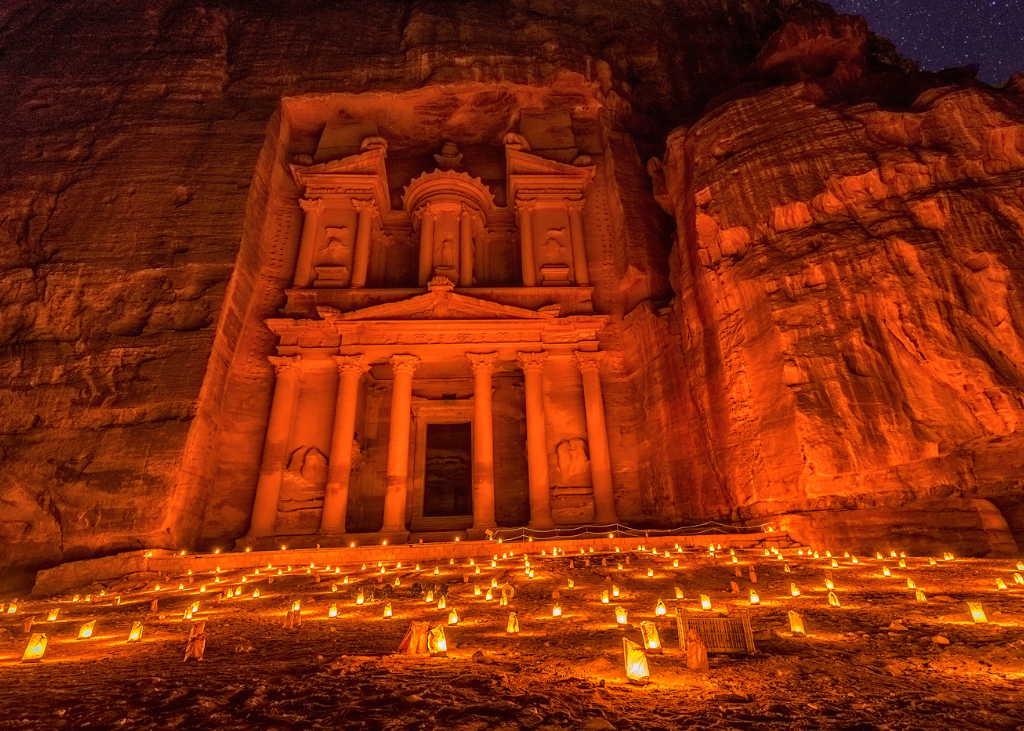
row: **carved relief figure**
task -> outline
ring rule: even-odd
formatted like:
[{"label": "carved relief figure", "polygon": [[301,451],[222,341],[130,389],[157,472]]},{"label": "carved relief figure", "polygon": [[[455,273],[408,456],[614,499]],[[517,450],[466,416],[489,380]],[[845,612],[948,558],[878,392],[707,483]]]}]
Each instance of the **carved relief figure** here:
[{"label": "carved relief figure", "polygon": [[438,268],[449,268],[454,269],[456,266],[456,249],[452,238],[445,238],[440,244],[438,252]]},{"label": "carved relief figure", "polygon": [[292,454],[282,480],[281,501],[280,509],[284,510],[308,507],[299,503],[322,498],[327,479],[328,469],[328,458],[315,447],[302,446],[298,447]]},{"label": "carved relief figure", "polygon": [[587,449],[587,441],[581,438],[570,438],[559,443],[556,448],[557,463],[561,478],[559,482],[560,486],[587,486],[591,485],[590,476],[590,462]]},{"label": "carved relief figure", "polygon": [[347,266],[351,260],[351,254],[352,238],[348,227],[326,228],[327,238],[321,252],[320,263],[335,266]]},{"label": "carved relief figure", "polygon": [[565,228],[549,228],[546,237],[539,247],[542,253],[542,258],[545,263],[563,263],[565,259],[565,255],[567,247],[564,240],[565,236]]}]

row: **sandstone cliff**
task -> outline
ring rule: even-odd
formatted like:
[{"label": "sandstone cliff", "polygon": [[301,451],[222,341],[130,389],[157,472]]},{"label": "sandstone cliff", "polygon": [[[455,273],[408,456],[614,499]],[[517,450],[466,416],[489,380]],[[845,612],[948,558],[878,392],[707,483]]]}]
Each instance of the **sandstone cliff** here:
[{"label": "sandstone cliff", "polygon": [[[637,354],[612,402],[643,398],[650,442],[634,447],[646,476],[638,487],[653,519],[740,518],[959,495],[991,497],[1021,530],[1019,423],[1021,412],[1021,98],[962,79],[911,75],[886,44],[813,2],[691,0],[684,3],[424,2],[256,3],[158,0],[144,3],[8,2],[0,12],[0,160],[3,166],[0,296],[0,528],[5,582],[42,565],[141,546],[196,547],[207,506],[208,477],[196,474],[197,453],[225,432],[216,410],[232,365],[250,356],[234,339],[241,322],[269,314],[254,310],[255,262],[237,257],[241,242],[261,223],[251,217],[281,161],[267,152],[282,97],[336,92],[391,91],[468,81],[544,86],[569,73],[598,90],[624,150],[654,155],[675,125],[654,191],[675,219],[678,239],[667,262],[668,225],[653,208],[649,178],[626,169],[617,176],[627,255],[617,328]],[[674,299],[658,285],[670,268]],[[772,38],[787,19],[803,21]],[[620,419],[635,412],[611,404]],[[265,401],[246,406],[265,415]]]}]

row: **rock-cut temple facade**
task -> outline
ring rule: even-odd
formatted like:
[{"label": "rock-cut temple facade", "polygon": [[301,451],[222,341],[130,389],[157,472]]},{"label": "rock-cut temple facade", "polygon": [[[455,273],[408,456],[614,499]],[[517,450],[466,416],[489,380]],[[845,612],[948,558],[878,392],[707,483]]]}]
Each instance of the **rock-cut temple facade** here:
[{"label": "rock-cut temple facade", "polygon": [[507,133],[499,143],[464,154],[449,140],[414,178],[396,180],[388,162],[388,140],[377,136],[362,138],[355,153],[290,168],[299,197],[286,202],[302,210],[301,232],[281,314],[264,320],[276,341],[268,360],[274,370],[273,396],[265,431],[249,529],[243,543],[257,546],[314,535],[319,543],[346,541],[357,533],[392,542],[420,538],[483,538],[502,527],[521,525],[543,532],[561,526],[618,524],[616,476],[626,469],[611,448],[602,384],[608,369],[609,341],[601,336],[610,318],[595,307],[595,289],[608,283],[592,280],[591,270],[606,254],[608,213],[603,178],[592,158],[579,153],[536,154],[524,134]]}]

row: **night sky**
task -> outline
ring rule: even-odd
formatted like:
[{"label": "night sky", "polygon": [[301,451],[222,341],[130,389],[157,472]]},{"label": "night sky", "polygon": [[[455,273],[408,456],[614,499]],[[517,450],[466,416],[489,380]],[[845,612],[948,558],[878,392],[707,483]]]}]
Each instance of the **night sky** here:
[{"label": "night sky", "polygon": [[1015,72],[1024,71],[1024,0],[825,0],[838,12],[862,15],[868,22],[871,30],[889,39],[905,57],[912,59],[924,70],[931,71],[976,64],[980,67],[979,79],[996,85]]}]

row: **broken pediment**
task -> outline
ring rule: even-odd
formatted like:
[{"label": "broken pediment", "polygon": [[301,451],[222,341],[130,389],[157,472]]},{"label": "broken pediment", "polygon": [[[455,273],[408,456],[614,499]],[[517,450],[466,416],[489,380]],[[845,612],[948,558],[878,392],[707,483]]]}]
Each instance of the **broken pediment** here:
[{"label": "broken pediment", "polygon": [[444,290],[438,290],[415,296],[402,301],[382,304],[344,313],[330,307],[318,307],[317,311],[323,319],[329,322],[379,320],[554,320],[556,315],[547,311],[539,312],[509,305],[504,305]]}]

